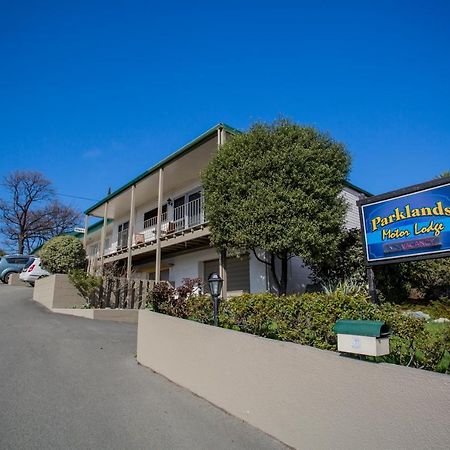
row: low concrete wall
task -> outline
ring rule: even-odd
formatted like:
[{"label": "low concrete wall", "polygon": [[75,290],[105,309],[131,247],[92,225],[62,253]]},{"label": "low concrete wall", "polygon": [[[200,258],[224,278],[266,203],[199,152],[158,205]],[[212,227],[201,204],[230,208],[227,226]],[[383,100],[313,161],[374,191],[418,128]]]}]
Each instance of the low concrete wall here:
[{"label": "low concrete wall", "polygon": [[303,449],[397,449],[420,448],[447,449],[450,441],[450,376],[386,364],[374,364],[342,357],[339,354],[290,343],[275,341],[141,310],[138,323],[137,359],[142,364],[291,446]]},{"label": "low concrete wall", "polygon": [[28,286],[28,283],[23,282],[19,277],[19,274],[17,273],[13,273],[9,276],[8,285],[13,286]]},{"label": "low concrete wall", "polygon": [[52,312],[62,314],[77,316],[91,319],[100,320],[104,320],[120,322],[131,323],[138,323],[138,310],[129,309],[88,309],[66,308],[51,308]]},{"label": "low concrete wall", "polygon": [[70,308],[83,305],[85,301],[74,286],[70,282],[67,275],[63,274],[56,274],[36,280],[33,292],[33,299],[50,309],[55,308]]}]

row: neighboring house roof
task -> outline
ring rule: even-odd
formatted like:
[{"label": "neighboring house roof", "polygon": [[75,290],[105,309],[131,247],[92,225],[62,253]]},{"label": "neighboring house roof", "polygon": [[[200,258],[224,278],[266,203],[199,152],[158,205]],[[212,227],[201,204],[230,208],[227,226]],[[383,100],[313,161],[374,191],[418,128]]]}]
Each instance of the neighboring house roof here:
[{"label": "neighboring house roof", "polygon": [[[219,123],[202,134],[161,161],[116,190],[99,201],[87,209],[84,213],[88,214],[106,202],[117,196],[138,182],[149,176],[167,164],[188,153],[200,145],[200,144],[209,139],[220,129],[224,129],[233,134],[241,133],[241,131],[228,125],[223,123]],[[357,191],[367,196],[371,196],[373,195],[363,189],[356,186],[349,182],[346,182],[346,186]]]},{"label": "neighboring house roof", "polygon": [[367,196],[368,197],[372,197],[373,195],[373,194],[353,184],[348,181],[345,182],[345,183],[347,187],[348,187],[354,190]]},{"label": "neighboring house roof", "polygon": [[[88,235],[92,233],[93,233],[101,228],[103,224],[103,220],[100,220],[93,224],[88,227]],[[84,233],[72,231],[72,232],[63,233],[62,235],[73,236],[77,238],[82,238],[84,235]],[[42,247],[45,243],[44,243],[37,247],[32,250],[31,254],[36,254]],[[112,222],[113,222],[113,220],[108,218],[107,223],[108,224]]]}]

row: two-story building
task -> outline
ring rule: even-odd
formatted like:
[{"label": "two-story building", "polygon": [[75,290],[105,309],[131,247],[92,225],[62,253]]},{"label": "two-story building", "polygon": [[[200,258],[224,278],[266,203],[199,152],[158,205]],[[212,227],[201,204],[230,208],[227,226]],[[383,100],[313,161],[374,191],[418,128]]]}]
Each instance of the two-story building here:
[{"label": "two-story building", "polygon": [[[205,281],[211,272],[217,271],[225,278],[228,292],[264,292],[272,289],[268,267],[250,254],[235,258],[221,259],[216,249],[210,246],[210,232],[204,212],[204,199],[201,181],[201,173],[220,146],[229,138],[238,131],[224,124],[218,124],[156,165],[113,192],[86,210],[85,233],[82,237],[89,257],[91,270],[113,263],[123,268],[129,277],[171,281],[178,287],[184,278],[200,278]],[[311,282],[308,277],[310,271],[302,265],[301,258],[290,259],[288,291],[303,291]],[[342,194],[348,202],[349,206],[346,223],[347,228],[360,227],[356,200],[368,193],[348,183]],[[90,217],[102,218],[100,222],[88,228]]]}]

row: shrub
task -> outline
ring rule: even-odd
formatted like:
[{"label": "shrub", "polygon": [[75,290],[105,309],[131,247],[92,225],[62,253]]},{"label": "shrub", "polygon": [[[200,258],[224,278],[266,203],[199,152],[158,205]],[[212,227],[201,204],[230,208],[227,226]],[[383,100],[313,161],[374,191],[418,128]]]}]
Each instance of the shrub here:
[{"label": "shrub", "polygon": [[100,277],[87,274],[84,270],[80,269],[74,269],[69,272],[68,276],[70,281],[76,288],[82,297],[89,303],[94,292],[102,285],[102,278]]},{"label": "shrub", "polygon": [[75,269],[80,269],[84,268],[86,260],[86,253],[80,240],[72,236],[58,236],[45,243],[41,250],[40,255],[43,267],[51,273],[69,273],[70,270]]},{"label": "shrub", "polygon": [[[185,278],[182,285],[176,289],[167,282],[162,282],[155,284],[154,288],[149,297],[149,304],[154,311],[182,318],[187,318],[190,314],[188,306],[188,299],[195,296],[194,294],[201,280],[197,278],[195,279]],[[197,308],[193,307],[196,312]]]},{"label": "shrub", "polygon": [[[374,268],[377,289],[382,300],[397,303],[407,300],[413,289],[427,300],[450,296],[450,258],[442,258],[433,260],[405,262],[381,266]],[[361,284],[367,284],[366,271],[363,248],[360,237],[360,230],[352,229],[342,232],[338,242],[338,250],[335,258],[322,257],[304,261],[312,268],[312,279],[317,282],[319,281],[326,285],[333,285],[351,278]]]}]

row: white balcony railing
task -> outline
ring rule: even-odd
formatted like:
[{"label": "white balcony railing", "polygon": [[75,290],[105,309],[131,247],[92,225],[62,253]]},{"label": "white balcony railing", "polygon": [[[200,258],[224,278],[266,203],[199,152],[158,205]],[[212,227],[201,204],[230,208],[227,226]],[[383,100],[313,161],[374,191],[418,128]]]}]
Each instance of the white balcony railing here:
[{"label": "white balcony railing", "polygon": [[[162,236],[167,236],[171,234],[195,227],[206,223],[204,212],[204,198],[202,196],[185,204],[165,212],[161,216],[161,232]],[[157,217],[152,217],[144,221],[142,231],[137,233],[133,238],[132,245],[149,243],[156,240]],[[108,248],[105,248],[105,255],[111,255],[126,248],[128,244],[128,229],[118,232],[117,241],[112,243]],[[141,236],[142,241],[137,237]]]},{"label": "white balcony railing", "polygon": [[174,222],[175,226],[175,231],[181,231],[204,223],[203,196],[198,198],[178,207],[174,208],[173,213]]},{"label": "white balcony railing", "polygon": [[[202,196],[185,204],[163,213],[161,216],[161,231],[163,235],[185,230],[201,224],[205,222],[204,218],[203,203],[203,197]],[[156,235],[157,217],[153,217],[144,221],[144,228],[143,232],[146,242],[156,239]]]},{"label": "white balcony railing", "polygon": [[[144,229],[155,228],[157,224],[157,216],[153,217],[152,217],[144,221]],[[167,212],[165,212],[161,214],[161,223],[163,224],[167,222]]]}]

